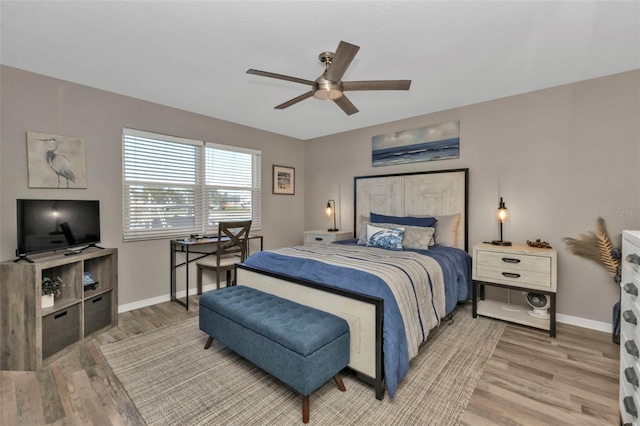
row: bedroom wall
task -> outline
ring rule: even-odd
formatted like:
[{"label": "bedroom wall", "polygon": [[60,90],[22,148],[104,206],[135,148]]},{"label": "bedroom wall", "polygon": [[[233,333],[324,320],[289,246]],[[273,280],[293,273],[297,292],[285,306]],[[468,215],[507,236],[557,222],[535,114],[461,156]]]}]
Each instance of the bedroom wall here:
[{"label": "bedroom wall", "polygon": [[[640,70],[624,73],[459,108],[311,140],[305,142],[305,193],[306,200],[305,225],[308,230],[328,228],[329,219],[323,215],[323,208],[329,198],[338,199],[339,229],[353,230],[353,176],[468,167],[470,171],[469,247],[476,243],[498,238],[498,225],[492,218],[501,195],[511,213],[511,221],[504,226],[504,239],[523,244],[537,238],[547,241],[558,250],[558,311],[568,323],[576,316],[584,325],[591,321],[611,323],[611,307],[619,298],[618,288],[600,266],[571,254],[565,248],[561,238],[595,230],[597,216],[604,217],[616,245],[620,245],[620,234],[623,229],[640,229]],[[371,140],[373,136],[445,122],[460,119],[460,158],[448,160],[379,167],[371,167]],[[355,92],[349,97],[357,106],[359,97],[375,95]]]},{"label": "bedroom wall", "polygon": [[[0,259],[5,260],[14,258],[16,246],[16,225],[15,198],[64,198],[97,199],[101,201],[102,246],[119,248],[119,306],[152,299],[157,302],[169,297],[169,240],[158,240],[142,242],[122,242],[121,160],[122,154],[121,140],[122,128],[127,127],[195,139],[262,150],[262,198],[264,246],[270,248],[302,243],[304,198],[304,146],[299,140],[79,85],[3,66],[0,70],[1,112],[0,182],[2,204],[0,210]],[[27,131],[82,137],[86,139],[88,189],[32,189],[28,187],[26,138]],[[297,172],[296,195],[271,195],[271,175],[273,163],[295,167]],[[195,267],[190,284],[195,288]],[[183,272],[177,276],[182,281]],[[179,282],[179,289],[185,287]]]}]

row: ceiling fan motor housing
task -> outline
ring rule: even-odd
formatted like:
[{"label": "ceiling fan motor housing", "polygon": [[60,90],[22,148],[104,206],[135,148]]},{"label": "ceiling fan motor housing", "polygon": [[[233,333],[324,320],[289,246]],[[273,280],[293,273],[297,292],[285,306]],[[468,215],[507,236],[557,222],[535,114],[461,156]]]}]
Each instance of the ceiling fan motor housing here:
[{"label": "ceiling fan motor housing", "polygon": [[335,100],[341,98],[343,95],[343,84],[340,82],[337,83],[324,78],[324,74],[317,79],[315,81],[312,89],[314,97],[319,99],[326,100]]}]

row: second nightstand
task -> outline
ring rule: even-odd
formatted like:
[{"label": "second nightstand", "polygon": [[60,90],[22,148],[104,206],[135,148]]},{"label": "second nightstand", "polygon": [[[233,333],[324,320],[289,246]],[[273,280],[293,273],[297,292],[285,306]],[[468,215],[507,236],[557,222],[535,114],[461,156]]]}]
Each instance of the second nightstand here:
[{"label": "second nightstand", "polygon": [[345,240],[353,238],[353,231],[337,231],[315,230],[310,231],[304,231],[304,245],[321,244],[329,244],[335,241]]},{"label": "second nightstand", "polygon": [[[503,246],[481,243],[475,245],[473,249],[473,317],[480,315],[491,317],[539,328],[549,330],[551,337],[555,337],[556,319],[557,261],[557,252],[552,249],[542,249],[521,245]],[[529,306],[511,305],[505,306],[505,303],[481,297],[484,285],[545,294],[550,298],[550,314],[548,319],[537,318],[528,314]]]}]

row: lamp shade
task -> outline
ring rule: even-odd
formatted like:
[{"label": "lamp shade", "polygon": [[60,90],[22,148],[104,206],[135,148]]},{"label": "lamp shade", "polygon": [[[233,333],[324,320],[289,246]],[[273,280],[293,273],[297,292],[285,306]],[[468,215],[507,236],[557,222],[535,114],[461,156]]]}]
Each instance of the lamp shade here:
[{"label": "lamp shade", "polygon": [[506,207],[502,197],[500,199],[499,206],[496,211],[496,220],[499,222],[503,223],[508,221],[510,216],[509,211]]},{"label": "lamp shade", "polygon": [[[329,228],[328,231],[333,232],[339,231],[338,230],[336,223],[335,204],[335,200],[329,199],[331,200],[328,200],[326,208],[326,212],[327,216],[332,216],[333,214],[333,220],[334,224],[333,228]],[[331,204],[331,203],[333,202],[333,208]]]}]

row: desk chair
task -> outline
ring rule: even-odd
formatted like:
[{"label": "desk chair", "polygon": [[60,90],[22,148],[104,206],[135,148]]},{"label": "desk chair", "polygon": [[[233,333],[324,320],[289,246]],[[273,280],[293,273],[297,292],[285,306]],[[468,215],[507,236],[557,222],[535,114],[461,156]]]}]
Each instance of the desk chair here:
[{"label": "desk chair", "polygon": [[227,222],[220,222],[218,228],[218,239],[215,254],[200,259],[196,261],[197,267],[197,294],[202,295],[202,274],[203,270],[214,270],[216,273],[216,288],[220,289],[220,277],[222,272],[226,272],[226,282],[229,287],[231,280],[231,271],[235,269],[235,263],[244,261],[248,252],[249,239],[245,238],[249,235],[252,220],[247,221]]}]

